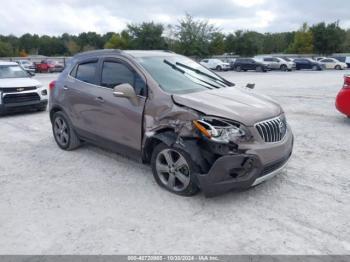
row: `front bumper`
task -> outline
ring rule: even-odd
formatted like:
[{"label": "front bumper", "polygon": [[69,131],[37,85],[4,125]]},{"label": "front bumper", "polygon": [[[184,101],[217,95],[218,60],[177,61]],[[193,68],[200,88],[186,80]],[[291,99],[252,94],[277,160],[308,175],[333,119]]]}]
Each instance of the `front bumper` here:
[{"label": "front bumper", "polygon": [[[198,184],[206,197],[211,197],[222,194],[235,189],[246,189],[259,184],[277,175],[286,165],[292,154],[294,139],[291,131],[280,143],[276,144],[270,149],[247,150],[244,154],[239,154],[225,155],[217,159],[212,166],[207,174],[197,174],[196,177]],[[266,153],[274,156],[272,157],[266,157]]]}]

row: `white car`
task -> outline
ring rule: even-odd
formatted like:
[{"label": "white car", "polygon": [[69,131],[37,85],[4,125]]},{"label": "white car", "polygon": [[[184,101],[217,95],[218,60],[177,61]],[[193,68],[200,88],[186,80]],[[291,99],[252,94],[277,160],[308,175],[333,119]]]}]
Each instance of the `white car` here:
[{"label": "white car", "polygon": [[231,69],[230,64],[228,63],[222,62],[221,60],[217,59],[204,59],[200,61],[200,64],[210,69],[220,71],[226,71]]},{"label": "white car", "polygon": [[17,111],[21,111],[27,109],[35,109],[39,111],[45,111],[47,107],[48,101],[48,93],[47,89],[42,86],[40,82],[36,80],[31,78],[31,75],[15,62],[0,62],[0,115],[10,112]]},{"label": "white car", "polygon": [[295,63],[291,61],[287,61],[281,58],[277,57],[263,57],[259,56],[261,57],[255,57],[257,60],[265,64],[268,68],[272,70],[291,71],[294,69],[295,69]]},{"label": "white car", "polygon": [[26,60],[20,60],[16,61],[17,65],[18,63],[22,68],[33,76],[35,75],[35,66],[33,62]]},{"label": "white car", "polygon": [[327,69],[331,69],[342,70],[347,68],[347,64],[340,61],[334,58],[326,58],[319,61],[319,63],[323,65]]}]

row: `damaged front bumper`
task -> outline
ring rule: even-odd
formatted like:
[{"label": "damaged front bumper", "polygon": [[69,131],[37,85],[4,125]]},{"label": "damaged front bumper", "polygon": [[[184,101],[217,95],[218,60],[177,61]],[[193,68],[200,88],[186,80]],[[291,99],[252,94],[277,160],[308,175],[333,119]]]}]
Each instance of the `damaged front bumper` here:
[{"label": "damaged front bumper", "polygon": [[280,151],[280,156],[273,161],[267,163],[264,158],[259,154],[263,152],[256,153],[252,152],[242,154],[234,154],[221,156],[214,163],[207,174],[195,174],[199,186],[206,197],[211,197],[222,194],[229,191],[237,189],[246,189],[259,184],[277,175],[286,165],[292,153],[293,145],[293,137],[291,134],[286,140],[278,146]]}]

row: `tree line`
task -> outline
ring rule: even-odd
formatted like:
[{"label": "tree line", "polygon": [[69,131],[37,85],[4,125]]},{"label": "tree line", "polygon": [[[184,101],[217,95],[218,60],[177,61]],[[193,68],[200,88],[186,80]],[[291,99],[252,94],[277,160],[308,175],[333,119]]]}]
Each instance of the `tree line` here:
[{"label": "tree line", "polygon": [[111,32],[104,34],[99,34],[95,32],[85,32],[78,35],[72,35],[65,33],[60,36],[37,35],[28,33],[18,37],[11,35],[5,36],[0,34],[0,57],[20,56],[24,57],[31,54],[50,56],[70,56],[82,51],[107,48],[150,50],[161,49],[171,50],[175,52],[189,56],[204,57],[226,53],[234,54],[242,56],[251,56],[259,54],[282,53],[309,54],[313,53],[323,55],[329,55],[333,53],[350,53],[350,29],[344,29],[339,26],[339,22],[327,23],[323,22],[310,26],[304,23],[298,31],[274,33],[261,33],[254,31],[238,30],[234,32],[224,34],[219,28],[205,20],[196,19],[188,14],[175,25],[164,25],[159,23],[149,22],[127,25],[126,29],[119,33]]}]

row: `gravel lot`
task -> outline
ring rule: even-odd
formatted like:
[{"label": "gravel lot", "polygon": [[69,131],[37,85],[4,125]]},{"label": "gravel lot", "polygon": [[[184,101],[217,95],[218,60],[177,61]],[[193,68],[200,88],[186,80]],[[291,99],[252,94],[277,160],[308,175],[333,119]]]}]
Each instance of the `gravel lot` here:
[{"label": "gravel lot", "polygon": [[[149,167],[120,156],[92,146],[85,146],[73,152],[64,152],[57,147],[52,136],[48,113],[32,113],[7,116],[0,119],[0,254],[152,254],[156,253],[179,254],[342,254],[350,253],[350,163],[350,120],[339,114],[334,107],[334,99],[342,84],[344,71],[327,71],[323,72],[291,72],[249,73],[223,72],[224,76],[241,86],[249,82],[257,83],[254,91],[271,96],[282,104],[295,134],[295,150],[287,169],[279,176],[253,189],[242,192],[234,192],[208,200],[201,194],[189,199],[173,195],[159,188],[154,181]],[[56,75],[41,74],[35,77],[47,85]]]}]

